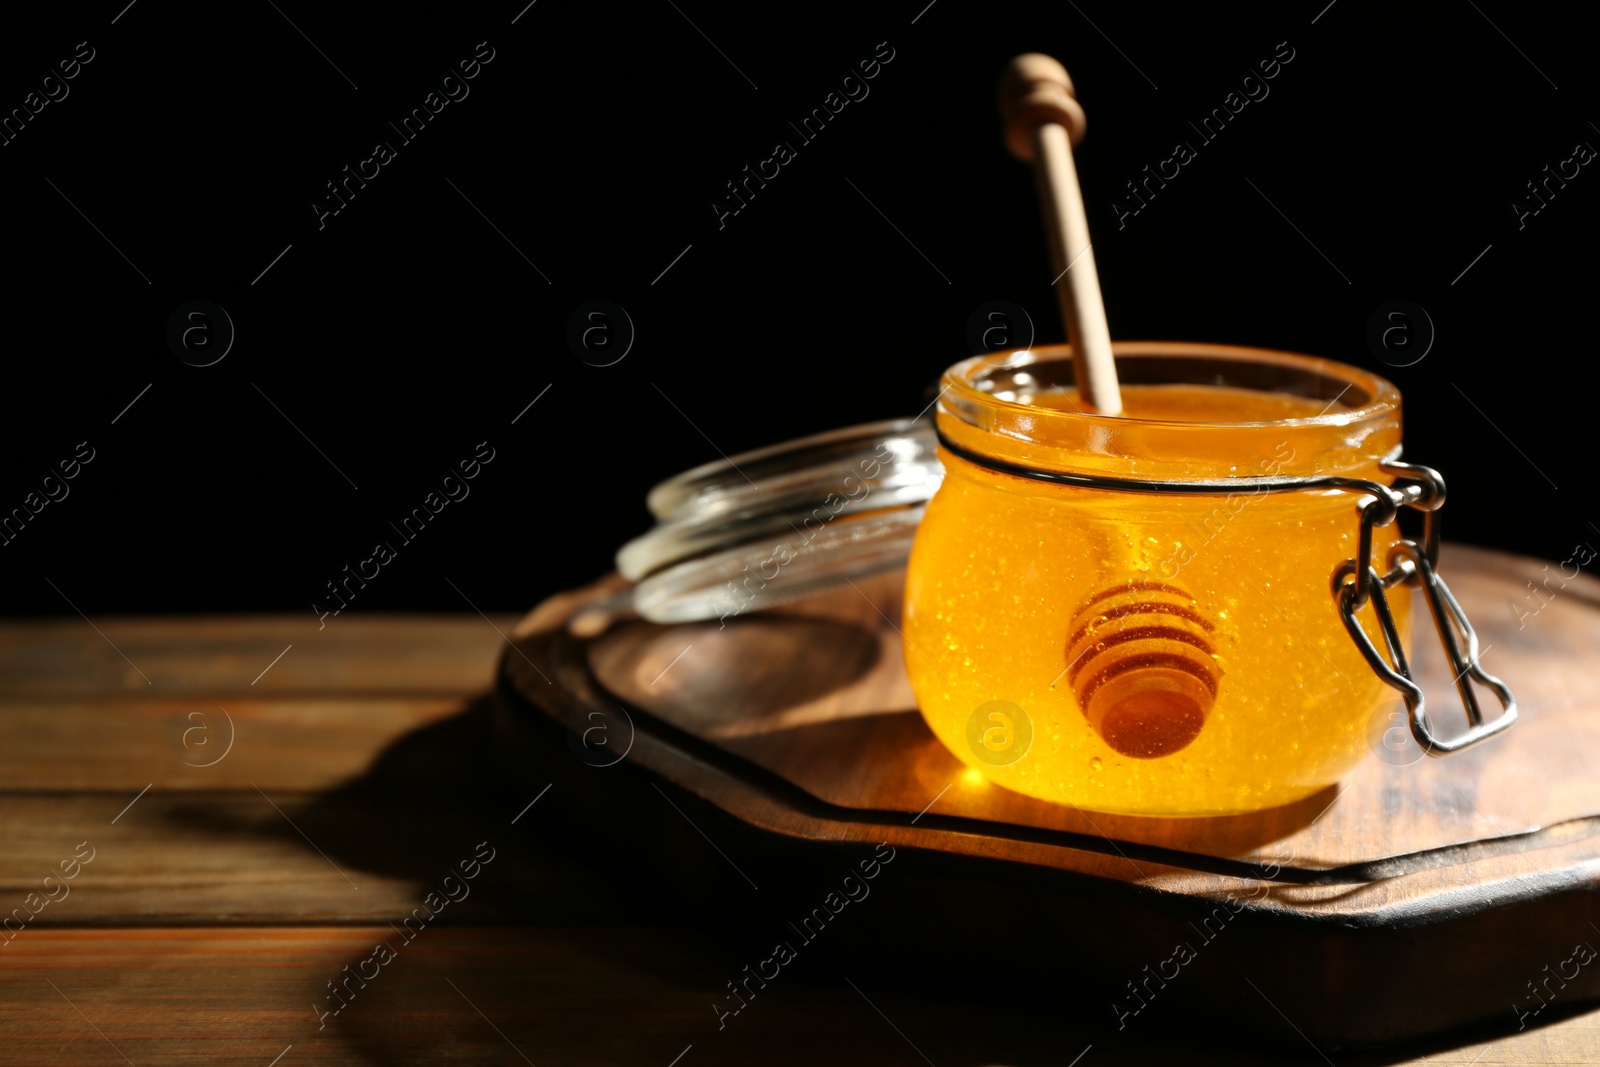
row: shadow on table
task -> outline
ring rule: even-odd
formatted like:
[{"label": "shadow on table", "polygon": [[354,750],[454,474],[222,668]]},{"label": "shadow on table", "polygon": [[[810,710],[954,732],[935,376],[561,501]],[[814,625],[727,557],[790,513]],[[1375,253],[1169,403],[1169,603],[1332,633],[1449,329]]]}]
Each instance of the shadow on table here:
[{"label": "shadow on table", "polygon": [[[907,975],[893,960],[861,955],[847,925],[863,930],[876,920],[864,903],[809,943],[787,933],[780,884],[751,892],[723,915],[686,911],[617,854],[602,870],[574,856],[594,847],[553,834],[561,790],[534,797],[505,784],[487,696],[390,744],[364,774],[293,810],[295,823],[316,846],[310,846],[287,824],[268,823],[250,829],[324,851],[341,868],[415,881],[417,913],[395,917],[379,948],[356,955],[308,986],[305,1032],[295,1043],[312,1058],[391,1064],[566,1062],[670,1064],[747,1063],[1069,1064],[1086,1052],[1083,1063],[1300,1064],[1386,1064],[1492,1037],[1502,1029],[1361,1055],[1313,1047],[1285,1026],[1283,1047],[1231,1044],[1229,1027],[1180,1014],[1158,998],[1122,1024],[1106,999],[1086,999],[1073,981],[1073,960],[1063,958],[1058,982],[956,968]],[[976,905],[972,930],[928,930],[928,937],[1028,937]],[[798,944],[796,958],[763,981],[771,940]],[[1177,981],[1232,982],[1244,1002],[1257,995],[1236,977],[1189,969]],[[428,893],[453,894],[470,892],[426,923]],[[488,849],[494,857],[467,883],[460,864],[482,859]],[[898,907],[888,878],[877,885],[881,909]],[[216,817],[192,810],[184,821],[222,830]],[[337,1000],[319,983],[336,979],[343,983]],[[1257,1003],[1267,1022],[1280,1026],[1267,1003]],[[816,883],[815,872],[794,872],[796,882]]]}]

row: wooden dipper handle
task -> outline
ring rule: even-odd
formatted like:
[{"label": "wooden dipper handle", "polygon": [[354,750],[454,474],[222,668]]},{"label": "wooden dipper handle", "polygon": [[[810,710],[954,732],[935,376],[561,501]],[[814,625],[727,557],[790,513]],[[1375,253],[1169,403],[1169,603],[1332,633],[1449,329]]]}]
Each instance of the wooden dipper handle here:
[{"label": "wooden dipper handle", "polygon": [[1071,148],[1083,139],[1087,118],[1075,97],[1070,77],[1058,61],[1043,54],[1024,54],[1013,59],[1000,77],[999,102],[1006,143],[1013,154],[1034,167],[1067,338],[1072,345],[1075,375],[1080,398],[1102,415],[1119,415],[1123,408],[1083,200]]}]

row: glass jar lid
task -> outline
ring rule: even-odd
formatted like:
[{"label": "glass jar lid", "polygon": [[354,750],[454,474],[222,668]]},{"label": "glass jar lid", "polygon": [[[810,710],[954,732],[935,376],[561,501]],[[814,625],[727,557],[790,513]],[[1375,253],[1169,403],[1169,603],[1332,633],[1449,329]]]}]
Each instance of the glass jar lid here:
[{"label": "glass jar lid", "polygon": [[931,421],[902,419],[866,424],[815,435],[705,464],[660,483],[648,494],[647,505],[658,521],[654,529],[622,546],[615,559],[619,572],[636,582],[633,606],[647,620],[668,623],[724,618],[773,605],[830,586],[904,564],[923,509],[944,477]]}]

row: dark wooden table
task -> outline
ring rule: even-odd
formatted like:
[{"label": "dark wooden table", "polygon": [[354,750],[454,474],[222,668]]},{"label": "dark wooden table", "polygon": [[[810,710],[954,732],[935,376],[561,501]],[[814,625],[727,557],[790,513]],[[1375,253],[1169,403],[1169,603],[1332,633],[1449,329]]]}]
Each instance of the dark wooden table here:
[{"label": "dark wooden table", "polygon": [[[0,944],[0,1062],[5,1064],[596,1064],[870,1063],[939,1064],[1340,1064],[1429,1062],[1444,1065],[1600,1062],[1600,1013],[1559,1016],[1559,1002],[1523,1033],[1479,1033],[1375,1055],[1230,1045],[1229,1034],[1149,1010],[1119,1033],[1104,1006],[1063,1004],[1048,1012],[1004,988],[982,1003],[787,972],[720,1032],[710,1005],[744,963],[710,930],[690,926],[675,909],[579,864],[546,840],[541,823],[562,797],[509,790],[490,735],[486,697],[513,618],[342,616],[320,631],[311,617],[73,620],[0,624],[0,775],[0,914],[14,914]],[[443,891],[464,896],[422,927],[413,911]],[[471,881],[445,881],[460,862],[493,850]],[[326,983],[359,971],[337,1016]],[[371,962],[378,942],[393,946],[387,963]]]}]

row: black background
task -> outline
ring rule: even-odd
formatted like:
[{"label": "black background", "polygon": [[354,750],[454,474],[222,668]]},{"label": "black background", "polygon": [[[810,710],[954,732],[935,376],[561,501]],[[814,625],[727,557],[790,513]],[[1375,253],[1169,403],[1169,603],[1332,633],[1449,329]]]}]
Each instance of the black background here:
[{"label": "black background", "polygon": [[[1030,175],[1000,145],[993,81],[1013,53],[1054,53],[1072,72],[1090,124],[1078,157],[1113,336],[1243,343],[1325,355],[1388,373],[1405,393],[1408,457],[1441,468],[1451,483],[1446,536],[1562,560],[1591,527],[1593,242],[1600,177],[1585,169],[1519,231],[1511,199],[1582,140],[1599,147],[1591,34],[1568,13],[1503,3],[1174,5],[927,3],[752,5],[710,0],[606,5],[547,0],[433,9],[111,0],[4,19],[0,108],[11,109],[82,40],[96,56],[1,154],[6,355],[0,509],[18,507],[57,461],[86,439],[97,458],[0,553],[7,614],[135,612],[301,610],[483,440],[497,458],[351,605],[369,609],[517,610],[608,569],[614,548],[646,527],[645,490],[679,469],[807,432],[915,412],[939,370],[964,355],[968,315],[992,297],[1025,306],[1044,341],[1062,336]],[[811,145],[720,231],[709,201],[821,99],[885,40],[895,58]],[[1283,40],[1294,61],[1123,230],[1109,206],[1123,182],[1169,155],[1172,145]],[[1438,338],[1420,364],[1389,370],[1364,342],[1369,314],[1396,297],[1427,308]],[[573,308],[597,297],[626,307],[638,336],[625,360],[601,369],[576,359],[564,336]],[[191,368],[167,348],[166,321],[178,304],[198,297],[226,307],[238,336],[225,360]],[[495,57],[409,146],[387,131],[483,40]],[[320,230],[309,202],[382,139],[398,157]]]}]

